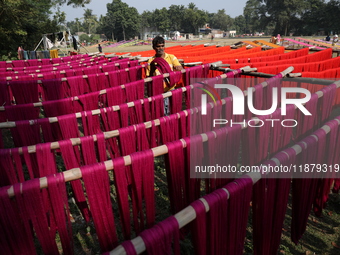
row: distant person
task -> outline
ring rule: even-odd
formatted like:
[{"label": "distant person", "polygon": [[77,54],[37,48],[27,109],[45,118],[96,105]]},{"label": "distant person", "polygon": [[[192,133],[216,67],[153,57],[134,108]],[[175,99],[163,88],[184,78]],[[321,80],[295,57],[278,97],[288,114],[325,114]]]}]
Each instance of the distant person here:
[{"label": "distant person", "polygon": [[211,36],[211,41],[213,41],[214,37],[213,33]]},{"label": "distant person", "polygon": [[276,44],[280,45],[281,43],[281,37],[279,33],[276,38],[277,39]]},{"label": "distant person", "polygon": [[18,60],[23,60],[24,58],[24,53],[23,55],[24,50],[23,47],[19,46],[18,49]]},{"label": "distant person", "polygon": [[98,50],[101,54],[102,52],[102,47],[99,43],[98,45]]},{"label": "distant person", "polygon": [[75,37],[73,35],[72,37],[72,41],[74,50],[76,50],[77,52],[78,48],[77,41]]},{"label": "distant person", "polygon": [[273,36],[272,35],[271,42],[271,43],[276,44],[277,44],[277,37]]},{"label": "distant person", "polygon": [[331,39],[329,35],[327,35],[325,39],[326,41],[330,41],[330,39]]},{"label": "distant person", "polygon": [[338,36],[336,33],[333,37],[332,44],[332,46],[335,46],[337,44],[338,40]]}]

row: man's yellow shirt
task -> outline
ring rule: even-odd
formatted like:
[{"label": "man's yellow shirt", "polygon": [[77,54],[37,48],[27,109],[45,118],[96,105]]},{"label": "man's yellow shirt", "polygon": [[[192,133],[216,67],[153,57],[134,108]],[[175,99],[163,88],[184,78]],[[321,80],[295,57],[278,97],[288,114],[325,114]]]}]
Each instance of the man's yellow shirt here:
[{"label": "man's yellow shirt", "polygon": [[[181,65],[175,55],[165,53],[164,59],[169,65],[171,69],[172,71],[173,69],[173,67]],[[169,88],[166,83],[165,81],[163,85],[164,87],[164,91],[166,92],[175,88],[176,84]],[[146,69],[146,76],[150,76],[150,64]],[[160,75],[160,72],[156,69],[153,75],[152,73],[151,76]],[[148,61],[149,64],[157,57],[153,56]]]}]

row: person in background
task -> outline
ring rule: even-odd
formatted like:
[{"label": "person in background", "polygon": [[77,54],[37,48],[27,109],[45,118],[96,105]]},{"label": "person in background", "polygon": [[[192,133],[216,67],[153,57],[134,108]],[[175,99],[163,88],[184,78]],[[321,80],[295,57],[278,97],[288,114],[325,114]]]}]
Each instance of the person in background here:
[{"label": "person in background", "polygon": [[277,39],[276,43],[277,45],[281,45],[281,37],[279,33],[276,38]]},{"label": "person in background", "polygon": [[336,33],[333,37],[332,44],[332,46],[335,46],[337,44],[338,40],[338,36]]},{"label": "person in background", "polygon": [[72,37],[72,42],[74,50],[77,51],[78,49],[77,41],[75,37],[73,35]]},{"label": "person in background", "polygon": [[[168,73],[172,71],[181,71],[183,68],[176,57],[172,54],[165,53],[165,42],[164,38],[160,36],[156,36],[152,41],[152,46],[155,51],[155,55],[148,60],[148,66],[146,69],[146,74],[148,77],[158,75],[165,73]],[[164,92],[172,90],[176,87],[176,84],[170,84],[170,80],[166,77],[164,80]],[[165,97],[164,102],[164,111],[165,115],[169,115],[169,99]]]},{"label": "person in background", "polygon": [[325,39],[326,41],[330,41],[330,39],[331,39],[329,35],[327,35]]},{"label": "person in background", "polygon": [[271,43],[276,44],[277,40],[278,39],[274,36],[272,36],[270,41]]},{"label": "person in background", "polygon": [[23,54],[24,50],[23,47],[19,46],[18,49],[18,60],[23,60],[24,59],[24,55]]},{"label": "person in background", "polygon": [[101,54],[102,52],[102,47],[99,43],[98,45],[98,50]]}]

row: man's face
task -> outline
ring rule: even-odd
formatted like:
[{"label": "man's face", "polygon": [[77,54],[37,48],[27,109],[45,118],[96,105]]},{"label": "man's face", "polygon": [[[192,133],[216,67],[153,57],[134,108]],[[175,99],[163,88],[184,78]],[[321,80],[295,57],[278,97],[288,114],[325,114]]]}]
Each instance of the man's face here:
[{"label": "man's face", "polygon": [[155,50],[157,55],[161,55],[163,54],[165,49],[165,45],[163,44],[157,44],[154,46],[154,50]]}]

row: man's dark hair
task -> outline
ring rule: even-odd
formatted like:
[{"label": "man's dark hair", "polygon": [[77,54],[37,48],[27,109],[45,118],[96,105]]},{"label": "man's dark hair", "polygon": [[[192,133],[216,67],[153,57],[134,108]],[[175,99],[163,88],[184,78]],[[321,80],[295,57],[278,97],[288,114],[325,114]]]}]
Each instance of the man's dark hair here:
[{"label": "man's dark hair", "polygon": [[157,36],[153,39],[152,44],[154,48],[157,44],[165,44],[165,42],[164,38],[160,36]]}]

